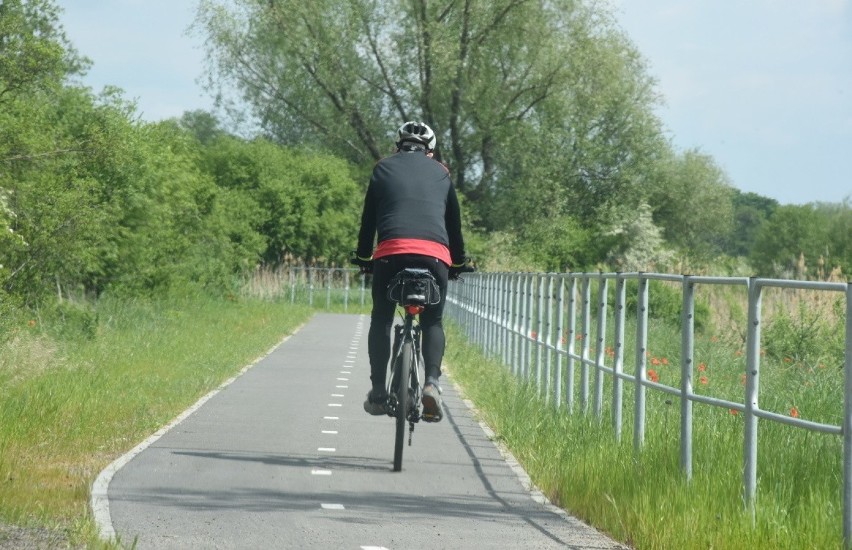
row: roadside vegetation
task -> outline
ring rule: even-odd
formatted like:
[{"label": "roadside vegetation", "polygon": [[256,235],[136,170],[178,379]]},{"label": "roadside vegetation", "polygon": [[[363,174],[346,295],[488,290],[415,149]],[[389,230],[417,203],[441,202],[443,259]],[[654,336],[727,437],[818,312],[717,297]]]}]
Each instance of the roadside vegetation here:
[{"label": "roadside vegetation", "polygon": [[[613,429],[610,376],[605,377],[603,415],[596,417],[590,403],[584,410],[579,388],[575,386],[571,410],[564,395],[559,410],[536,389],[534,373],[528,381],[514,377],[507,366],[485,355],[458,331],[452,333],[446,358],[452,379],[462,387],[464,395],[474,402],[483,420],[491,426],[499,443],[508,447],[549,500],[613,537],[639,548],[763,548],[843,548],[841,511],[842,437],[761,420],[758,441],[758,483],[754,518],[743,498],[743,457],[744,423],[738,410],[693,404],[693,477],[688,482],[680,464],[680,399],[648,389],[644,445],[638,453],[633,446],[633,384],[625,384],[622,438],[618,442]],[[799,291],[766,297],[778,310],[764,336],[765,347],[761,351],[761,408],[785,415],[841,426],[843,407],[843,314],[837,310],[843,299]],[[695,392],[740,403],[744,400],[744,361],[742,341],[736,330],[718,330],[714,327],[746,326],[742,318],[731,324],[714,310],[714,324],[698,333],[695,348]],[[648,379],[678,388],[680,384],[680,331],[677,324],[659,319],[649,325]],[[625,373],[634,373],[635,359],[626,355]],[[635,322],[630,320],[625,334],[635,334]],[[612,349],[606,349],[607,365],[611,367]],[[635,349],[629,335],[626,350]],[[739,301],[729,295],[730,304]]]},{"label": "roadside vegetation", "polygon": [[310,316],[308,307],[267,301],[214,299],[196,295],[147,300],[122,301],[102,300],[90,315],[75,321],[32,318],[13,328],[0,356],[0,522],[28,526],[47,526],[78,545],[97,545],[95,529],[88,512],[89,491],[95,478],[105,466],[172,420],[193,403],[269,350]]}]

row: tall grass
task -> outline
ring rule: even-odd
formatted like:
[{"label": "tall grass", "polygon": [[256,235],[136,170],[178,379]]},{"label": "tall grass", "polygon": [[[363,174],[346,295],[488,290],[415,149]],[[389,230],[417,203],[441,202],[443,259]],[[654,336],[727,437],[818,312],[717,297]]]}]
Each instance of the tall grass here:
[{"label": "tall grass", "polygon": [[92,541],[94,530],[88,518],[87,503],[90,486],[100,470],[263,353],[307,319],[311,311],[304,306],[246,299],[233,301],[195,296],[157,301],[101,301],[90,313],[85,329],[69,335],[69,322],[61,325],[62,336],[57,336],[58,325],[44,327],[36,317],[24,323],[3,343],[4,351],[0,356],[0,519],[9,523],[51,525],[74,531],[76,536]]},{"label": "tall grass", "polygon": [[[616,538],[642,549],[697,548],[841,548],[840,467],[842,441],[837,437],[764,421],[760,422],[757,504],[754,519],[742,500],[743,417],[735,411],[695,403],[693,430],[693,478],[688,482],[680,466],[680,402],[677,397],[648,390],[645,441],[641,451],[634,450],[631,430],[633,421],[633,385],[625,384],[623,440],[615,439],[611,414],[611,381],[607,376],[602,417],[582,411],[580,395],[574,395],[574,411],[553,409],[533,386],[515,378],[507,367],[483,355],[478,348],[464,343],[464,337],[452,330],[446,356],[453,377],[476,404],[484,418],[524,466],[536,484],[555,503]],[[761,380],[761,408],[837,424],[842,407],[842,371],[796,360],[773,360],[767,353]],[[742,402],[743,357],[739,348],[707,334],[696,341],[696,391]],[[656,322],[651,329],[649,365],[661,382],[678,388],[680,331],[676,324]]]}]

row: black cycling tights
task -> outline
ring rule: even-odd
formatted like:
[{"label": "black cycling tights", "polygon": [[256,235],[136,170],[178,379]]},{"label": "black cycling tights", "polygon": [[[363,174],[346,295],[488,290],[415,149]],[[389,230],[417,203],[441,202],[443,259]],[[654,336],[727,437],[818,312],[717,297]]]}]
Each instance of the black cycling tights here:
[{"label": "black cycling tights", "polygon": [[373,262],[373,272],[372,293],[373,305],[368,340],[368,348],[371,367],[371,379],[373,387],[377,390],[385,388],[387,368],[391,350],[390,334],[394,319],[396,304],[387,298],[387,287],[394,275],[404,268],[428,268],[438,281],[441,297],[440,303],[428,306],[419,316],[422,333],[422,352],[425,364],[426,377],[437,380],[441,373],[440,369],[445,347],[445,338],[442,322],[448,279],[448,267],[442,262],[432,257],[420,255],[404,254],[379,258]]}]

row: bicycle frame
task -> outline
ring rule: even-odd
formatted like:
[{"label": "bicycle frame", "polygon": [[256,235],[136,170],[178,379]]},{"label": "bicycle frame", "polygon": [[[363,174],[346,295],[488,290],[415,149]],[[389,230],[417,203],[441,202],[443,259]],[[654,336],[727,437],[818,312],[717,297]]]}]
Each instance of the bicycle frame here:
[{"label": "bicycle frame", "polygon": [[433,275],[426,269],[409,268],[401,271],[395,276],[388,290],[388,298],[398,304],[404,312],[402,325],[396,325],[391,358],[391,374],[388,378],[388,415],[396,418],[396,430],[394,456],[394,471],[401,471],[406,423],[408,426],[408,444],[411,445],[414,425],[421,420],[421,403],[423,387],[421,379],[425,377],[421,352],[421,329],[417,316],[431,304],[439,303],[440,293]]},{"label": "bicycle frame", "polygon": [[[396,396],[398,367],[401,360],[404,345],[408,344],[412,346],[413,352],[408,384],[411,395],[411,404],[407,417],[411,425],[409,430],[413,432],[413,424],[420,421],[420,402],[422,397],[423,381],[423,367],[421,351],[421,328],[416,317],[424,308],[420,307],[418,311],[411,311],[405,310],[402,320],[402,324],[395,325],[395,329],[392,353],[391,370],[387,389],[390,399],[388,415],[395,417],[397,413],[398,407]],[[409,435],[409,446],[412,439]]]}]

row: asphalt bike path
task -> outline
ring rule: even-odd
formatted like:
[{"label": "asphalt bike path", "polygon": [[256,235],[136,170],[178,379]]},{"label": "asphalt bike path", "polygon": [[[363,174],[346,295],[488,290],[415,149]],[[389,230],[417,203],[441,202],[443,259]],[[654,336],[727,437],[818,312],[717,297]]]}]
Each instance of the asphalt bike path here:
[{"label": "asphalt bike path", "polygon": [[445,416],[440,424],[416,423],[412,445],[405,448],[402,472],[392,473],[394,421],[388,416],[369,417],[361,406],[370,385],[367,349],[368,316],[320,313],[260,361],[245,372],[111,473],[95,506],[101,532],[114,531],[126,545],[135,542],[137,548],[329,548],[333,549],[548,548],[623,548],[619,544],[550,505],[529,488],[519,467],[496,447],[454,387],[449,376],[442,382]]}]

